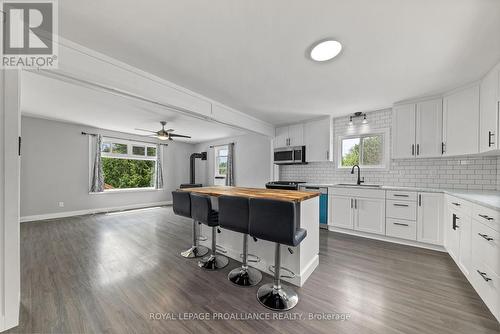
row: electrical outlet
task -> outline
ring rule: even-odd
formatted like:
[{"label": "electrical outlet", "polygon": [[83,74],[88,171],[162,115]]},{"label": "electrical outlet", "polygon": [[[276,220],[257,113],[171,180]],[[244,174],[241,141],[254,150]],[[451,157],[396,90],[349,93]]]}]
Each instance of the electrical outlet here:
[{"label": "electrical outlet", "polygon": [[64,202],[60,202],[59,201],[58,206],[62,208],[63,206],[64,208]]}]

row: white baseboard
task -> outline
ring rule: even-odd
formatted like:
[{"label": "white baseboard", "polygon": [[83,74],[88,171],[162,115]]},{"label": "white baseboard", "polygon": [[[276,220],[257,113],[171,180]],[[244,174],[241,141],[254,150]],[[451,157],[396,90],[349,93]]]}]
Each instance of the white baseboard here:
[{"label": "white baseboard", "polygon": [[164,201],[160,202],[155,202],[149,203],[135,204],[124,206],[115,207],[107,208],[100,208],[72,211],[44,214],[38,215],[24,216],[20,218],[20,223],[52,219],[62,218],[69,217],[78,216],[92,214],[100,213],[104,213],[127,210],[143,208],[159,206],[171,205],[173,201]]},{"label": "white baseboard", "polygon": [[372,239],[394,243],[410,246],[428,249],[443,252],[447,252],[443,246],[428,244],[415,241],[401,239],[380,235],[351,230],[348,230],[331,226],[328,226],[328,230],[334,232],[357,236],[365,238]]}]

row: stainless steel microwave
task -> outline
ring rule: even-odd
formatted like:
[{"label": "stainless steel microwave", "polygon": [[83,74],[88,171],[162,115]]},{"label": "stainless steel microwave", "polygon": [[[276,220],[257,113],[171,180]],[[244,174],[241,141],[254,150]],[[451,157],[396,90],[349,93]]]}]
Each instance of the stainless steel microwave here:
[{"label": "stainless steel microwave", "polygon": [[306,164],[306,146],[296,146],[294,147],[288,147],[278,148],[274,149],[274,163],[283,165],[288,164]]}]

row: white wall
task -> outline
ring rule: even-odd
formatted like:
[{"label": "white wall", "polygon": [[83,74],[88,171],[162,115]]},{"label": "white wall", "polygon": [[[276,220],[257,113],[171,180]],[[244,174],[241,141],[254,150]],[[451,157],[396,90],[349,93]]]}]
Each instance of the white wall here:
[{"label": "white wall", "polygon": [[265,136],[253,134],[246,135],[207,142],[196,145],[196,152],[206,151],[208,154],[207,161],[196,160],[196,182],[206,185],[213,185],[214,181],[214,170],[215,166],[214,159],[214,149],[208,146],[224,144],[231,142],[235,142],[234,151],[234,169],[235,185],[243,187],[264,187],[265,183],[272,179],[271,168],[271,138]]},{"label": "white wall", "polygon": [[[187,183],[189,179],[189,157],[195,145],[177,142],[169,142],[169,146],[164,148],[164,177],[165,189],[157,191],[117,193],[89,194],[89,140],[87,136],[81,135],[82,131],[133,139],[145,139],[141,137],[90,128],[83,126],[22,116],[22,125],[21,190],[21,217],[56,214],[67,212],[107,208],[111,208],[169,201],[171,200],[171,191],[175,189],[182,183]],[[58,206],[58,202],[64,202],[64,208]]]}]

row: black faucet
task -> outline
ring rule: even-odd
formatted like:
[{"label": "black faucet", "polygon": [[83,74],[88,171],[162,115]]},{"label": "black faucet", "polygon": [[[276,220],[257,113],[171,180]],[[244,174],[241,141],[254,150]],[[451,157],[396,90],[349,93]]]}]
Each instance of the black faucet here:
[{"label": "black faucet", "polygon": [[360,184],[364,182],[364,179],[362,182],[360,175],[360,169],[359,165],[355,165],[352,167],[351,174],[354,174],[354,168],[356,167],[358,168],[357,185],[362,185]]}]

